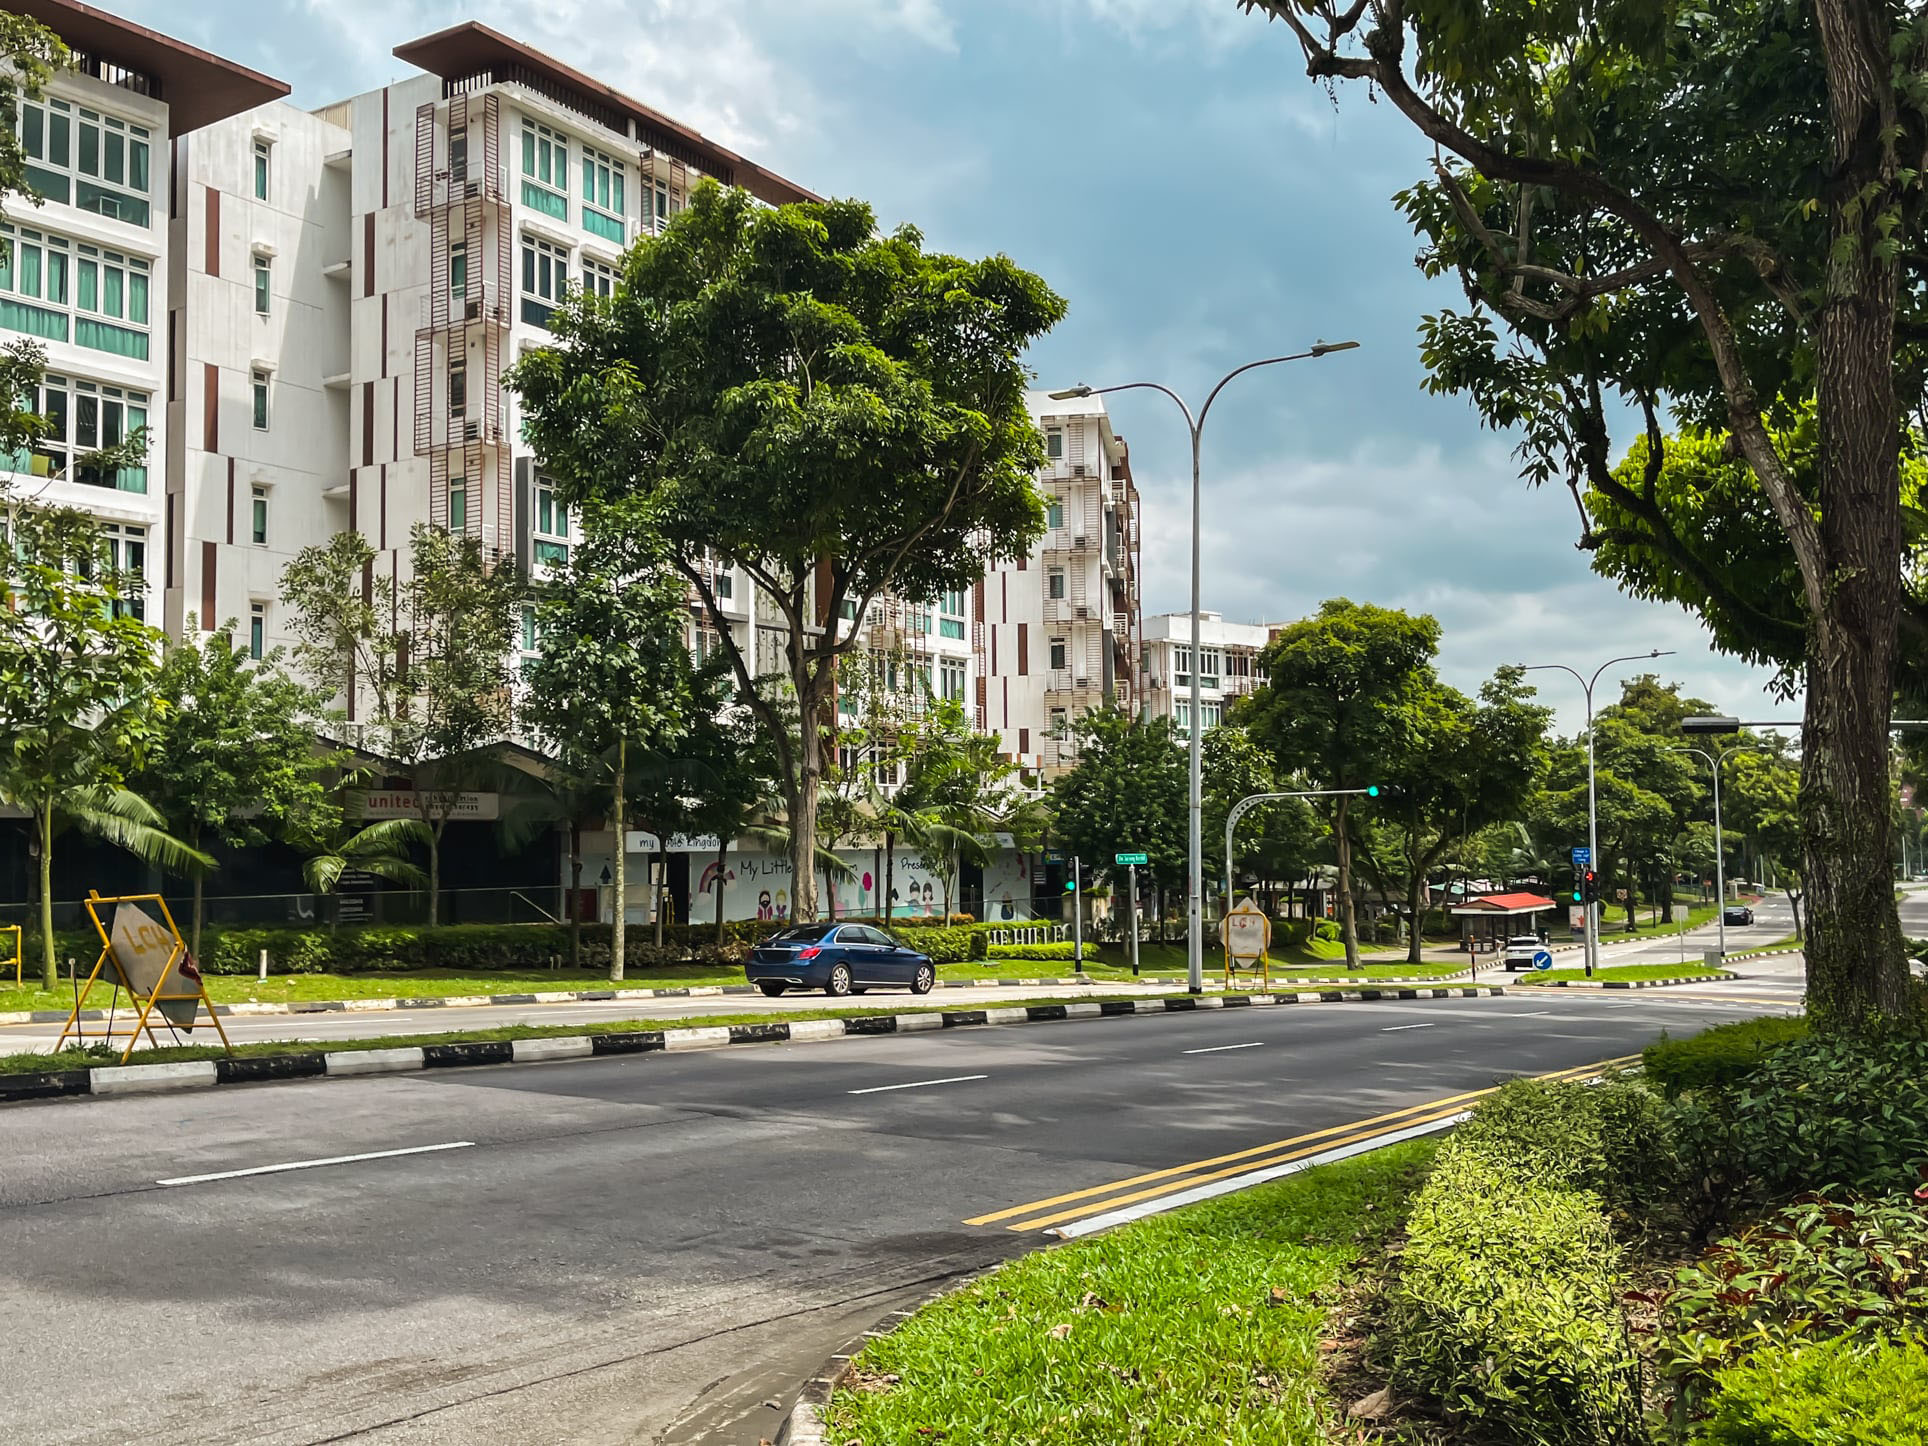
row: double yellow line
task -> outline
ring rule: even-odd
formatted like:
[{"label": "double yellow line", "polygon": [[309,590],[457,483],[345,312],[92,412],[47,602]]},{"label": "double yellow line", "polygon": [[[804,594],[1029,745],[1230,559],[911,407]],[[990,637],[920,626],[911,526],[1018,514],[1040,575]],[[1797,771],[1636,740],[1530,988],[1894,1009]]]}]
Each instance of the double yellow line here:
[{"label": "double yellow line", "polygon": [[[1015,1233],[1036,1230],[1240,1174],[1263,1169],[1408,1128],[1446,1119],[1464,1111],[1469,1103],[1496,1092],[1498,1085],[1433,1100],[1381,1115],[1202,1160],[1035,1201],[965,1220],[970,1226],[1002,1225]],[[1591,1077],[1640,1058],[1629,1055],[1533,1077],[1542,1080],[1571,1080]]]}]

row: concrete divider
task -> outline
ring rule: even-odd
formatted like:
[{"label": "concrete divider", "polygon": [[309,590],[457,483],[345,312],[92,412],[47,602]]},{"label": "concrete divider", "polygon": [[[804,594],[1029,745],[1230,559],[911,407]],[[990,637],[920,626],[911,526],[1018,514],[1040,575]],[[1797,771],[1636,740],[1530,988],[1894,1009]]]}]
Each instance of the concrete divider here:
[{"label": "concrete divider", "polygon": [[424,1056],[421,1047],[329,1052],[326,1056],[326,1073],[331,1076],[369,1075],[420,1070],[424,1068]]},{"label": "concrete divider", "polygon": [[588,1057],[593,1054],[593,1045],[589,1037],[570,1037],[520,1039],[512,1041],[514,1062],[556,1060]]},{"label": "concrete divider", "polygon": [[173,1063],[101,1067],[90,1069],[90,1094],[147,1092],[211,1086],[217,1082],[215,1061],[205,1060]]}]

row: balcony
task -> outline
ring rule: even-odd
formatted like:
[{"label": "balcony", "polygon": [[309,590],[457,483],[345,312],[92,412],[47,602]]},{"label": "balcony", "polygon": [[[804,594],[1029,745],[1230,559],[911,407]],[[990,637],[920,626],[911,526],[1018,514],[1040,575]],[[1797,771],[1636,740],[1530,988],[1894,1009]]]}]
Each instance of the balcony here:
[{"label": "balcony", "polygon": [[[506,328],[510,323],[510,314],[505,300],[480,282],[469,285],[462,293],[449,295],[446,302],[446,320],[439,324],[450,329],[484,324]],[[421,318],[418,334],[432,332],[438,328],[435,312],[437,298],[425,296],[421,300]]]},{"label": "balcony", "polygon": [[1092,620],[1102,616],[1102,610],[1084,602],[1074,602],[1068,598],[1055,598],[1047,596],[1043,604],[1043,614],[1045,622],[1060,623]]}]

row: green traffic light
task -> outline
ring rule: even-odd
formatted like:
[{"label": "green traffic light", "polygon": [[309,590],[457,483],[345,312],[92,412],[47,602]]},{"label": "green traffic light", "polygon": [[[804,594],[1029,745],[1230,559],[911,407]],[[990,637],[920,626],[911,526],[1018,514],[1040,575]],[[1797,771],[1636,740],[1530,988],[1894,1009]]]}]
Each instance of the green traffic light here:
[{"label": "green traffic light", "polygon": [[1365,791],[1368,797],[1376,797],[1380,794],[1380,789],[1378,785],[1369,785]]},{"label": "green traffic light", "polygon": [[1582,890],[1576,889],[1572,895],[1573,902],[1583,902]]},{"label": "green traffic light", "polygon": [[1077,882],[1074,878],[1073,880],[1067,880],[1064,887],[1066,892],[1072,892],[1076,890],[1077,886]]}]

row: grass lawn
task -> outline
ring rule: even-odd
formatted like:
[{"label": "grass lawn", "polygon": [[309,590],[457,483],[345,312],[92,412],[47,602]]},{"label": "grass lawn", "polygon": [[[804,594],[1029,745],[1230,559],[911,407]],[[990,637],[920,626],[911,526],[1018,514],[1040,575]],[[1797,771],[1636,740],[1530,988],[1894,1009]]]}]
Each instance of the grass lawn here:
[{"label": "grass lawn", "polygon": [[[1600,968],[1591,978],[1595,980],[1624,980],[1628,981],[1682,978],[1722,978],[1721,974],[1711,973],[1699,962],[1691,960],[1684,964],[1677,963]],[[1543,972],[1525,971],[1510,981],[1528,985],[1564,980],[1586,980],[1588,976],[1583,968],[1568,968]]]},{"label": "grass lawn", "polygon": [[[542,970],[504,970],[479,973],[428,969],[387,973],[272,975],[266,982],[250,976],[207,976],[208,995],[219,1004],[509,994],[609,989],[744,985],[742,968],[700,965],[631,971],[620,985],[612,985],[605,975]],[[1069,977],[1073,964],[1069,961],[985,960],[939,967],[940,980]],[[10,971],[0,978],[0,1012],[72,1009],[73,990],[65,984],[51,993],[34,987],[34,975],[26,975],[26,987],[13,989]],[[1086,974],[1098,981],[1129,980],[1129,969],[1094,965],[1088,956]],[[110,991],[97,984],[88,1007],[106,1007]],[[1180,949],[1175,971],[1183,973],[1184,959]]]},{"label": "grass lawn", "polygon": [[1035,1252],[922,1309],[894,1331],[869,1343],[855,1359],[852,1377],[831,1403],[829,1440],[868,1446],[942,1439],[946,1446],[1027,1446],[1031,1443],[1196,1442],[1227,1446],[1315,1446],[1341,1425],[1343,1404],[1325,1400],[1318,1380],[1327,1320],[1357,1268],[1397,1227],[1437,1143],[1419,1139],[1057,1248]]},{"label": "grass lawn", "polygon": [[[1312,948],[1287,948],[1273,955],[1274,981],[1291,979],[1287,969],[1314,969],[1316,973],[1305,976],[1326,979],[1346,978],[1343,944],[1318,943]],[[1419,965],[1381,960],[1366,965],[1351,977],[1367,979],[1410,978],[1448,978],[1465,973],[1465,962],[1427,963]],[[1140,965],[1142,973],[1178,976],[1186,973],[1187,959],[1184,944],[1140,943]],[[1106,965],[1123,971],[1123,977],[1130,977],[1126,945],[1106,943],[1087,950],[1087,972],[1093,954]],[[1208,950],[1204,959],[1206,978],[1223,975],[1223,951]],[[1068,960],[1061,967],[1070,969]]]}]

